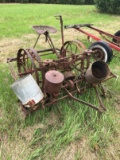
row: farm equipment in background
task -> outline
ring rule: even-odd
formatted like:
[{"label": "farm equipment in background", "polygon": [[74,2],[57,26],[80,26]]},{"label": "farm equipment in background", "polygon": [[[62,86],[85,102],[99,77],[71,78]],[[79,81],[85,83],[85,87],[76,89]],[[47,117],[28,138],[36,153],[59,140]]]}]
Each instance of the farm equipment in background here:
[{"label": "farm equipment in background", "polygon": [[[15,81],[11,87],[14,91],[19,99],[22,109],[26,115],[40,108],[44,108],[64,99],[69,97],[96,110],[101,113],[106,110],[101,100],[100,95],[102,93],[105,97],[105,92],[103,87],[101,83],[106,81],[111,78],[116,77],[110,70],[107,64],[99,58],[93,62],[93,58],[95,53],[100,51],[99,47],[94,50],[90,49],[86,49],[83,43],[77,40],[73,41],[68,41],[64,42],[63,25],[62,17],[58,15],[57,19],[60,19],[61,27],[62,42],[62,46],[60,49],[55,47],[53,42],[50,36],[50,33],[55,33],[56,29],[52,27],[48,26],[33,26],[34,30],[38,33],[38,37],[33,48],[25,49],[19,49],[16,58],[8,58],[7,61],[9,63],[11,72],[13,77]],[[99,106],[96,106],[81,99],[76,97],[76,93],[81,94],[86,93],[90,88],[94,88],[99,102]],[[35,47],[41,35],[44,35],[46,41],[49,44],[50,48],[43,50],[36,50]],[[17,62],[17,67],[18,73],[16,74],[10,62]],[[101,93],[98,93],[98,87]],[[100,53],[103,54],[104,50]],[[49,59],[44,58],[47,56]]]},{"label": "farm equipment in background", "polygon": [[[79,24],[75,25],[66,25],[65,27],[66,29],[71,28],[73,28],[78,31],[86,35],[87,35],[89,41],[91,37],[93,39],[98,42],[91,43],[93,44],[88,48],[95,51],[96,51],[93,55],[96,60],[100,59],[101,60],[106,62],[110,62],[112,58],[113,54],[112,49],[113,49],[120,52],[120,30],[118,31],[113,35],[96,28],[92,26],[94,24]],[[100,38],[80,28],[85,27],[86,27],[95,31],[98,32],[103,39]],[[104,39],[105,41],[102,40]]]}]

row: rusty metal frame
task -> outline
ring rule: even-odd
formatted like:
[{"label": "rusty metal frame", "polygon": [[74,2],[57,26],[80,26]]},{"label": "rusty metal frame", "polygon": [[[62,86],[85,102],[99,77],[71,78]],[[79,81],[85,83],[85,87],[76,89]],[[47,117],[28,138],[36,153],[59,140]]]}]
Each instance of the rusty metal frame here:
[{"label": "rusty metal frame", "polygon": [[[85,80],[85,76],[86,72],[90,66],[91,64],[91,57],[94,51],[90,50],[87,50],[83,43],[77,40],[64,42],[63,24],[62,17],[63,16],[57,16],[57,19],[60,20],[61,28],[62,46],[60,49],[56,48],[55,47],[53,42],[50,36],[49,32],[55,33],[56,29],[53,28],[48,26],[34,26],[34,28],[38,34],[37,40],[36,40],[34,45],[33,48],[23,49],[22,48],[18,50],[17,57],[15,58],[8,58],[7,62],[10,64],[10,63],[14,61],[18,62],[17,63],[18,73],[16,74],[13,69],[10,65],[11,73],[15,81],[17,77],[21,77],[28,74],[34,74],[35,77],[34,77],[37,83],[42,90],[44,97],[39,103],[33,106],[30,106],[30,108],[26,108],[20,101],[20,105],[22,109],[26,115],[40,108],[44,108],[60,101],[66,98],[71,98],[87,106],[96,110],[101,113],[105,111],[106,109],[103,104],[98,91],[97,88],[99,88],[105,97],[105,93],[104,89],[101,84],[102,82],[114,77],[117,77],[112,73],[110,71],[110,75],[98,84],[90,84]],[[59,92],[57,87],[55,95],[52,91],[54,87],[54,83],[56,86],[56,81],[53,81],[53,84],[51,88],[51,92],[47,91],[45,84],[49,85],[49,77],[47,83],[46,78],[46,74],[50,71],[58,71],[62,74],[64,75],[64,80],[59,84],[58,85],[60,91]],[[75,98],[75,93],[81,94],[86,93],[87,90],[92,88],[95,89],[96,95],[98,99],[99,105],[100,106],[96,106],[90,103],[84,101],[76,97]],[[46,40],[49,44],[50,48],[43,50],[36,50],[35,48],[39,39],[41,34],[44,34]],[[67,28],[74,28],[83,33],[97,40],[101,40],[100,39],[84,31],[79,27],[72,26]],[[42,60],[41,57],[48,55],[52,55],[50,54],[55,54],[57,58],[58,59],[46,59]],[[89,25],[87,25],[87,27],[92,27]],[[58,74],[58,78],[60,78],[59,73]],[[79,86],[83,83],[82,87]],[[97,30],[98,31],[102,34],[101,31]],[[118,46],[117,47],[120,49]]]}]

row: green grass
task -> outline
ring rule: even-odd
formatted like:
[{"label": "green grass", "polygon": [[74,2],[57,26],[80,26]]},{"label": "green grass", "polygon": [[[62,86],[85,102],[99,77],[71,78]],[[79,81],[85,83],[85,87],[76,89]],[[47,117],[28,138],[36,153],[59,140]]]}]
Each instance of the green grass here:
[{"label": "green grass", "polygon": [[24,34],[33,33],[32,29],[30,28],[34,25],[48,25],[53,26],[59,29],[59,24],[57,20],[55,21],[54,15],[62,15],[64,20],[64,24],[67,25],[71,24],[90,23],[97,25],[106,27],[106,25],[110,23],[114,24],[114,22],[119,21],[119,16],[114,16],[107,14],[101,14],[97,13],[95,8],[94,6],[90,6],[70,5],[56,5],[48,4],[50,5],[38,4],[17,4],[13,5],[9,4],[2,5],[4,4],[0,4],[0,38],[9,37],[19,37]]},{"label": "green grass", "polygon": [[[119,134],[120,128],[119,124],[120,86],[120,78],[108,80],[104,85],[107,94],[107,98],[101,98],[108,111],[100,115],[94,110],[80,103],[74,101],[70,99],[66,99],[52,106],[51,109],[47,108],[34,113],[26,118],[26,120],[23,119],[17,101],[17,99],[10,86],[13,82],[8,65],[0,59],[1,62],[0,67],[0,143],[0,160],[31,160],[35,159],[40,160],[47,160],[51,159],[60,160],[80,160],[89,159],[118,160],[119,156],[120,137]],[[16,50],[20,49],[18,43],[12,44],[13,40],[16,39],[24,41],[20,45],[24,48],[26,48],[32,44],[35,38],[28,37],[26,38],[23,36],[36,33],[30,27],[34,25],[48,25],[53,26],[59,30],[59,22],[54,17],[54,15],[62,14],[65,25],[84,23],[93,23],[98,27],[113,33],[119,29],[119,21],[120,16],[117,16],[97,13],[94,6],[53,5],[35,4],[5,4],[7,5],[0,4],[0,44],[1,56],[6,58],[7,55],[12,55],[16,56]],[[77,96],[81,99],[96,105],[99,105],[94,91],[92,88],[84,94]],[[117,75],[120,76],[119,58],[115,56],[109,65],[110,69]],[[87,47],[91,44],[80,34],[76,37],[85,43]],[[54,35],[55,42],[60,40],[60,33]],[[70,38],[75,39],[75,35],[72,36],[72,33],[69,33]],[[13,50],[8,49],[12,45]],[[8,47],[7,51],[3,52],[7,47]],[[64,37],[66,38],[70,40],[69,37]],[[6,47],[6,40],[8,45]],[[116,54],[120,55],[117,51]],[[68,30],[64,31],[68,33]]]}]

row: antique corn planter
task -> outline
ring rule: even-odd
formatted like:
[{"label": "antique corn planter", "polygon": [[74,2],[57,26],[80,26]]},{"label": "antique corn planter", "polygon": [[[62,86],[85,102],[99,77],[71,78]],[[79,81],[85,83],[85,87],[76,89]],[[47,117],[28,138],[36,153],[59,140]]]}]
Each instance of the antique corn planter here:
[{"label": "antique corn planter", "polygon": [[[48,26],[33,26],[34,30],[38,33],[38,37],[33,48],[23,49],[19,49],[16,58],[8,58],[8,63],[9,63],[12,75],[15,81],[11,86],[18,98],[20,102],[22,109],[26,115],[40,108],[44,108],[64,99],[69,97],[96,110],[101,113],[106,110],[103,104],[99,94],[98,89],[105,95],[104,89],[101,83],[115,76],[116,75],[112,74],[107,64],[103,61],[99,60],[92,62],[93,58],[92,57],[99,48],[95,50],[86,49],[83,43],[77,40],[64,42],[63,28],[63,24],[62,17],[58,15],[57,19],[60,19],[61,26],[62,44],[62,48],[56,48],[50,36],[50,33],[55,33],[56,29],[52,27]],[[98,97],[99,105],[100,106],[96,106],[81,99],[76,97],[75,93],[83,94],[83,93],[87,94],[86,90],[94,88],[96,92],[96,96]],[[41,35],[44,35],[46,40],[50,47],[44,50],[36,50],[35,48],[38,41]],[[11,62],[17,62],[17,73],[15,73],[13,68]],[[46,59],[44,58],[46,55],[53,58]]]}]

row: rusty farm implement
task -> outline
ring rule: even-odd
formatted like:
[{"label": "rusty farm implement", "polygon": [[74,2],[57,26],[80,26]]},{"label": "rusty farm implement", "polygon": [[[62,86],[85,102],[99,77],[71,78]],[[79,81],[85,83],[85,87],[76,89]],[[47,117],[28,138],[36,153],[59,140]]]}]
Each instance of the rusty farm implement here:
[{"label": "rusty farm implement", "polygon": [[[101,60],[99,54],[98,59],[95,58],[94,62],[91,61],[92,57],[95,57],[97,52],[101,53],[102,56],[107,51],[99,48],[91,49],[86,49],[83,43],[77,40],[64,42],[63,28],[63,24],[62,17],[58,15],[57,19],[59,19],[61,24],[62,46],[61,48],[56,48],[50,36],[51,33],[55,33],[56,29],[52,27],[48,26],[33,26],[33,29],[38,33],[38,37],[33,48],[23,49],[19,49],[16,58],[8,58],[7,61],[9,63],[12,75],[15,81],[11,86],[18,98],[23,111],[27,114],[40,108],[44,108],[53,104],[66,98],[70,98],[79,102],[96,110],[101,113],[106,110],[100,96],[101,92],[104,96],[105,94],[104,89],[102,83],[115,76],[110,70],[108,66],[101,57]],[[90,88],[94,88],[99,103],[98,107],[81,99],[76,96],[76,93],[80,94],[80,95],[84,93],[87,94],[87,90],[92,89]],[[45,39],[48,43],[50,47],[46,49],[42,50],[36,50],[35,48],[38,41],[41,35],[45,35]],[[13,68],[10,62],[16,62],[17,66],[17,73],[15,73]],[[44,56],[52,57],[54,58],[45,59]],[[78,26],[76,29],[79,30]]]}]

